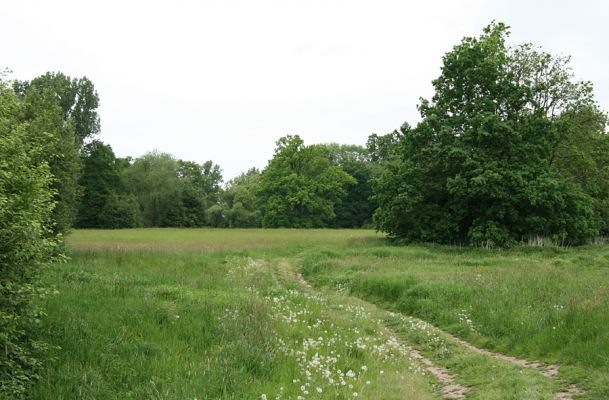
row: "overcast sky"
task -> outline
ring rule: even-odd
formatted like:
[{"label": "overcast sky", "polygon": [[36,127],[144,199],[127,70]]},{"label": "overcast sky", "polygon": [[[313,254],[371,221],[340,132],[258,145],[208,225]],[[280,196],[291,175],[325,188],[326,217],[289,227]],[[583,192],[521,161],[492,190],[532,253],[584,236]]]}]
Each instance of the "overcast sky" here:
[{"label": "overcast sky", "polygon": [[511,25],[511,43],[532,42],[555,54],[571,54],[576,77],[594,82],[597,99],[604,110],[609,110],[609,0],[551,1],[338,1],[284,0],[152,1],[16,0],[2,3],[0,16],[1,66],[11,68],[15,79],[30,79],[47,71],[60,71],[75,77],[86,76],[93,81],[101,100],[102,131],[98,138],[111,145],[118,156],[139,156],[154,149],[200,163],[210,159],[221,165],[226,180],[253,166],[263,168],[273,153],[275,140],[286,134],[300,134],[307,144],[326,142],[364,144],[369,133],[388,133],[406,121],[416,124],[418,98],[432,96],[431,80],[438,76],[442,56],[465,36],[477,35],[493,19]]}]

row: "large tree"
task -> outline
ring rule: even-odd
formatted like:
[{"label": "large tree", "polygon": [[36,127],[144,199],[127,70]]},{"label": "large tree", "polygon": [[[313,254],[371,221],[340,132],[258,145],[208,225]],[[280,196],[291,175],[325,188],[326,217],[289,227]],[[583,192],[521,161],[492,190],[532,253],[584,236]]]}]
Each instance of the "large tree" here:
[{"label": "large tree", "polygon": [[573,84],[572,88],[580,93],[551,101],[560,91],[553,80],[544,78],[551,72],[545,67],[537,68],[537,74],[527,70],[526,56],[531,50],[525,46],[512,51],[506,44],[508,29],[503,23],[492,23],[479,38],[466,38],[444,57],[441,75],[433,83],[436,92],[431,101],[423,101],[420,107],[422,121],[413,129],[403,129],[397,151],[397,161],[388,164],[375,189],[379,207],[375,216],[377,227],[393,236],[407,239],[448,243],[470,243],[490,246],[506,245],[535,236],[549,237],[558,242],[581,243],[597,234],[600,226],[600,220],[592,199],[581,187],[551,166],[551,151],[559,133],[558,120],[577,103],[585,104],[591,102],[584,85]]},{"label": "large tree", "polygon": [[311,146],[307,147],[299,136],[288,136],[278,139],[274,156],[260,176],[258,195],[263,213],[263,226],[270,227],[309,228],[327,226],[335,219],[335,212],[334,208],[338,201],[346,195],[346,189],[348,185],[356,184],[355,180],[339,167],[332,164],[319,147]]},{"label": "large tree", "polygon": [[220,199],[222,176],[220,167],[211,161],[207,161],[201,165],[191,161],[186,161],[178,160],[177,173],[181,187],[181,197],[183,213],[180,225],[189,227],[202,226],[209,222],[207,216],[207,209],[218,203]]},{"label": "large tree", "polygon": [[529,87],[534,98],[531,108],[545,114],[552,124],[552,132],[549,142],[548,161],[553,169],[561,175],[580,187],[593,199],[595,211],[601,219],[603,235],[609,233],[609,137],[606,133],[607,115],[600,110],[593,96],[592,82],[575,80],[568,56],[554,56],[530,44],[524,44],[512,50],[508,66],[519,82]]},{"label": "large tree", "polygon": [[48,72],[30,81],[15,82],[14,86],[16,91],[23,95],[31,91],[46,92],[50,93],[60,107],[63,120],[70,124],[78,141],[82,145],[88,139],[99,133],[100,127],[100,121],[97,109],[99,106],[99,97],[92,82],[87,77],[73,78],[60,72]]},{"label": "large tree", "polygon": [[53,178],[54,198],[57,204],[53,212],[54,228],[55,232],[66,233],[75,222],[81,193],[81,188],[78,183],[81,171],[81,162],[80,151],[86,140],[99,132],[99,119],[97,112],[99,100],[93,84],[86,78],[72,78],[61,73],[48,73],[29,81],[13,82],[14,90],[24,104],[20,119],[30,124],[29,140],[40,145],[42,150],[38,155],[41,161],[46,161],[50,167]]},{"label": "large tree", "polygon": [[[183,226],[187,227],[202,226],[210,223],[209,209],[219,203],[222,178],[220,167],[209,160],[201,165],[194,162],[178,160],[171,155],[166,153],[150,152],[134,161],[131,165],[124,168],[122,175],[126,189],[137,198],[141,208],[144,225],[157,227],[172,226],[176,227]],[[119,202],[125,206],[129,204],[125,201]]]},{"label": "large tree", "polygon": [[180,226],[183,211],[182,209],[180,184],[177,174],[178,162],[173,156],[163,153],[151,152],[135,160],[133,164],[124,171],[123,176],[126,186],[132,194],[136,196],[141,207],[144,225],[152,227],[167,226]]}]

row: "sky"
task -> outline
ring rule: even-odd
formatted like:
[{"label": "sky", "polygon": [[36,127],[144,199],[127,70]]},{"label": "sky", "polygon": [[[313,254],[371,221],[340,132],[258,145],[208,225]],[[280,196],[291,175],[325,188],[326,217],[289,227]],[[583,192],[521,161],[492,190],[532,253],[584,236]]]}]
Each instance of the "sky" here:
[{"label": "sky", "polygon": [[2,3],[0,17],[0,68],[10,68],[14,79],[31,79],[48,71],[59,71],[74,77],[85,76],[92,80],[100,96],[101,140],[111,145],[117,156],[138,157],[154,149],[200,163],[210,159],[221,166],[226,181],[251,167],[264,168],[274,152],[275,140],[287,134],[299,134],[307,144],[332,142],[364,145],[370,133],[386,134],[407,122],[414,124],[420,119],[416,108],[420,98],[433,96],[431,81],[439,75],[442,57],[465,36],[476,36],[493,20],[504,22],[511,27],[510,44],[531,42],[554,54],[571,55],[576,79],[593,81],[597,100],[603,110],[609,111],[609,0],[551,1],[484,1],[480,0],[446,1],[272,0],[146,1],[21,0]]}]

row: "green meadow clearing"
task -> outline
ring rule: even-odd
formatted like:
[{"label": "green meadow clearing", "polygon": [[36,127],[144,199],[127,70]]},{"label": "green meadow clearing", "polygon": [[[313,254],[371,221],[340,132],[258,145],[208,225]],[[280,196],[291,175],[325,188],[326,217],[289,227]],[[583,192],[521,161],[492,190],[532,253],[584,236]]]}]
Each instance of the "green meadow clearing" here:
[{"label": "green meadow clearing", "polygon": [[33,395],[35,399],[451,399],[609,399],[609,245],[570,248],[521,247],[509,250],[488,250],[440,246],[394,246],[371,230],[307,230],[135,229],[131,230],[76,230],[67,238],[69,261],[49,266],[43,274],[43,284],[57,288],[58,294],[45,298],[43,306],[47,313],[40,330],[41,339],[53,345]]}]

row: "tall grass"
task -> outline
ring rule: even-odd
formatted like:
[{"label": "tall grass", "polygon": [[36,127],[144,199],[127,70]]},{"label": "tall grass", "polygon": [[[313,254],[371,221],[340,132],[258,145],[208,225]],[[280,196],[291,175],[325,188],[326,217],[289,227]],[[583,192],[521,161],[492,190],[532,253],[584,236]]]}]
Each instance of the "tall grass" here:
[{"label": "tall grass", "polygon": [[[45,334],[50,342],[60,347],[55,354],[57,361],[51,363],[33,397],[43,399],[171,398],[175,399],[212,398],[242,398],[272,376],[276,364],[267,305],[227,278],[227,266],[224,258],[194,253],[177,255],[156,251],[141,250],[137,251],[103,251],[74,253],[69,264],[53,266],[46,276],[46,283],[60,288],[60,295],[48,301]],[[229,307],[245,317],[237,319],[223,318]]]},{"label": "tall grass", "polygon": [[[41,336],[56,348],[32,394],[32,399],[176,399],[295,399],[301,396],[319,399],[351,399],[356,396],[372,399],[412,398],[437,399],[428,377],[413,368],[412,360],[393,359],[391,354],[373,352],[372,344],[383,344],[387,339],[379,324],[364,312],[346,302],[341,304],[302,290],[289,266],[281,267],[286,255],[296,255],[305,249],[314,249],[323,244],[341,248],[378,239],[371,231],[268,231],[256,230],[226,231],[207,230],[78,231],[70,238],[71,258],[67,263],[52,265],[44,275],[46,285],[56,287],[60,293],[41,304],[47,312]],[[370,348],[358,349],[356,344],[365,341]]]},{"label": "tall grass", "polygon": [[318,285],[333,286],[392,310],[423,319],[481,346],[512,355],[562,364],[564,373],[586,382],[591,398],[609,398],[609,246],[592,246],[570,249],[553,247],[545,248],[524,247],[511,250],[488,250],[431,246],[387,247],[370,246],[332,255],[316,252],[309,254],[303,261],[303,274]]},{"label": "tall grass", "polygon": [[[395,360],[387,364],[370,350],[375,346],[357,347],[364,340],[388,340],[373,310],[364,310],[348,293],[388,309],[421,318],[477,345],[519,357],[561,363],[561,376],[587,389],[586,399],[609,399],[609,246],[592,246],[573,249],[523,247],[507,251],[440,246],[392,247],[371,231],[326,230],[277,230],[149,229],[120,231],[76,231],[68,240],[72,255],[68,263],[52,265],[44,275],[45,285],[57,287],[59,294],[45,299],[43,305],[47,313],[40,336],[57,347],[31,398],[37,399],[220,399],[295,398],[303,393],[308,363],[315,365],[318,356],[337,358],[336,369],[360,371],[368,367],[367,377],[353,383],[354,388],[329,386],[321,377],[311,379],[323,391],[311,393],[321,399],[348,399],[356,391],[362,399],[437,398],[438,388],[408,360]],[[521,377],[519,370],[503,370],[506,382],[492,383],[494,371],[502,366],[456,350],[447,363],[476,387],[471,396],[500,399],[513,392],[534,399],[537,392],[527,392],[529,384],[550,394],[553,385],[532,374]],[[290,269],[297,264],[309,282],[338,291],[337,297],[324,300],[303,292]],[[316,348],[302,348],[312,338]]]}]

